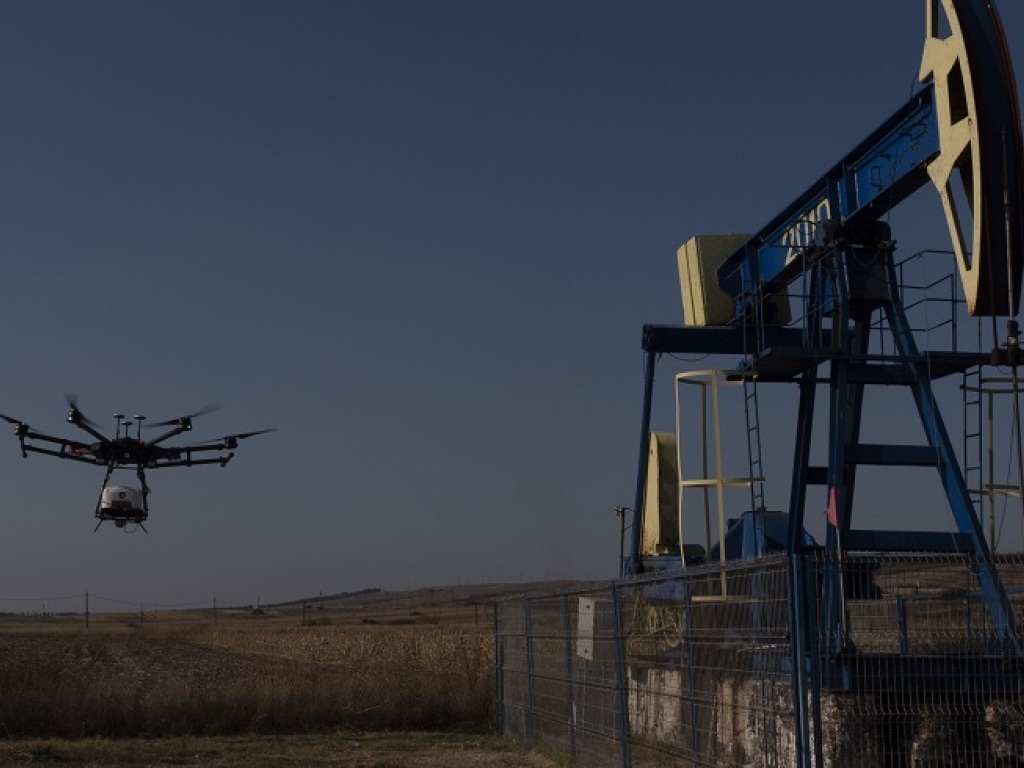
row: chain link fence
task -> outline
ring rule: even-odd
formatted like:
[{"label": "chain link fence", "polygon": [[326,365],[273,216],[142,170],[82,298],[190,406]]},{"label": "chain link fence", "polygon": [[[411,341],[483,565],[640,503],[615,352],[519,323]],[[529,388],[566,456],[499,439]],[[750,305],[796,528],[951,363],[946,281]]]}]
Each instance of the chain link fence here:
[{"label": "chain link fence", "polygon": [[1024,766],[1024,658],[1016,628],[1024,619],[1024,562],[1016,556],[985,565],[965,556],[848,556],[839,560],[822,551],[791,559],[784,555],[610,583],[594,588],[526,595],[498,602],[495,614],[498,726],[520,742],[539,746],[567,764],[586,766],[980,766]]}]

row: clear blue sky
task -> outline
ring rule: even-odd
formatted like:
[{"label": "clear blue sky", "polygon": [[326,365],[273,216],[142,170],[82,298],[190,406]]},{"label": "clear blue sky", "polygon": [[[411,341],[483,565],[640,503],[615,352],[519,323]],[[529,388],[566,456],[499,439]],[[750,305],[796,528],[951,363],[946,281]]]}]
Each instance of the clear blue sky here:
[{"label": "clear blue sky", "polygon": [[[380,0],[360,2],[42,2],[0,2],[0,175],[3,359],[0,409],[41,429],[68,435],[63,394],[75,391],[86,414],[108,425],[114,411],[166,419],[218,401],[227,407],[196,422],[196,439],[273,426],[280,431],[245,443],[230,467],[153,472],[149,536],[91,527],[102,471],[36,456],[21,460],[14,437],[0,443],[0,597],[48,597],[89,592],[137,603],[280,600],[361,588],[616,574],[619,504],[632,504],[642,386],[641,325],[681,320],[674,250],[692,234],[754,230],[907,99],[915,82],[923,42],[925,2],[683,2]],[[904,247],[948,247],[945,230],[909,215],[893,222]],[[1020,82],[1024,82],[1024,6],[1000,2]],[[791,434],[774,437],[788,453]]]}]

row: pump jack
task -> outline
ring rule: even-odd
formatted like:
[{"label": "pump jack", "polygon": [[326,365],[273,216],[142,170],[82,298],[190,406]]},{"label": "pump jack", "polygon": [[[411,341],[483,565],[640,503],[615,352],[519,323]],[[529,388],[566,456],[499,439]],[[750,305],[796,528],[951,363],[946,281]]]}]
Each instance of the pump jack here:
[{"label": "pump jack", "polygon": [[[920,71],[921,86],[914,96],[753,236],[694,238],[679,253],[684,282],[699,284],[698,297],[689,301],[685,326],[645,325],[642,342],[646,365],[640,453],[631,540],[624,571],[631,576],[663,568],[688,567],[680,517],[675,556],[666,557],[643,547],[652,522],[650,430],[655,363],[662,354],[740,356],[731,376],[751,382],[789,382],[800,390],[784,551],[791,557],[790,585],[793,668],[798,676],[806,673],[805,657],[813,648],[833,660],[824,673],[824,686],[855,687],[857,676],[870,674],[851,646],[845,627],[842,558],[847,552],[964,554],[977,564],[977,582],[990,619],[993,659],[1024,659],[1024,645],[948,431],[937,406],[933,381],[993,364],[1015,368],[1020,361],[1017,321],[1024,256],[1024,155],[1018,97],[1001,20],[990,0],[926,0],[927,31]],[[971,315],[1006,319],[1006,338],[989,352],[920,348],[908,319],[890,228],[882,217],[929,182],[937,188],[946,219],[966,307]],[[934,467],[953,517],[955,532],[868,530],[856,527],[855,490],[858,466]],[[902,387],[910,391],[926,440],[919,446],[860,442],[866,387]],[[803,528],[810,489],[818,487],[829,502],[824,550],[836,557],[813,584],[798,564],[809,546]],[[823,385],[829,392],[827,457],[811,456],[816,397]],[[787,290],[797,283],[802,300],[794,313]],[[888,351],[874,351],[869,341],[884,335]],[[815,614],[799,596],[809,594],[821,603]],[[724,562],[727,542],[717,545]]]}]

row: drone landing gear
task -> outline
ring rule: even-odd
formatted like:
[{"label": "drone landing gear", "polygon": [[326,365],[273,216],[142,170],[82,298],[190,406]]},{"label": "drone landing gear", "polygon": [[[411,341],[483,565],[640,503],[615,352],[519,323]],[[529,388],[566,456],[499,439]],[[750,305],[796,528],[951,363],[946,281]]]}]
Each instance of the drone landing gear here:
[{"label": "drone landing gear", "polygon": [[142,529],[144,533],[149,533],[141,520],[134,518],[117,518],[105,517],[100,519],[94,529],[94,534],[105,520],[112,520],[117,528],[121,528],[127,533],[134,533],[137,528]]},{"label": "drone landing gear", "polygon": [[116,464],[112,463],[108,466],[101,489],[94,516],[98,519],[94,532],[107,520],[112,521],[117,527],[133,533],[138,527],[148,534],[143,522],[148,518],[148,497],[150,490],[146,483],[144,469],[140,466],[136,469],[141,489],[119,486],[107,486]]}]

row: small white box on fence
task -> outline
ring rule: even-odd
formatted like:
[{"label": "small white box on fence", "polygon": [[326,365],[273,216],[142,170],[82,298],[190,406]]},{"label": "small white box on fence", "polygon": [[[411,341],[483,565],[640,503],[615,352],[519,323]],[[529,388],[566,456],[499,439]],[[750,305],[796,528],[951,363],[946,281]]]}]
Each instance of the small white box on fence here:
[{"label": "small white box on fence", "polygon": [[580,597],[579,602],[576,647],[576,655],[591,662],[594,657],[594,621],[596,602],[594,598]]}]

